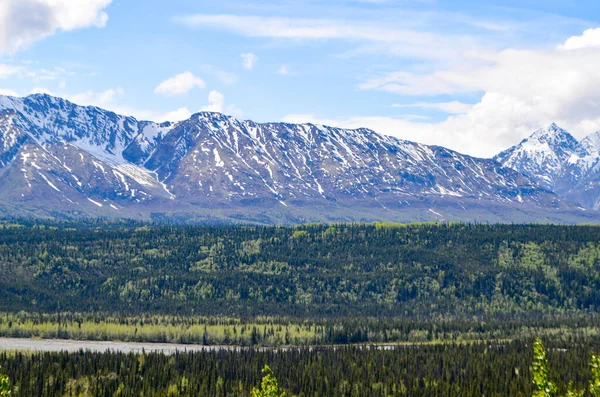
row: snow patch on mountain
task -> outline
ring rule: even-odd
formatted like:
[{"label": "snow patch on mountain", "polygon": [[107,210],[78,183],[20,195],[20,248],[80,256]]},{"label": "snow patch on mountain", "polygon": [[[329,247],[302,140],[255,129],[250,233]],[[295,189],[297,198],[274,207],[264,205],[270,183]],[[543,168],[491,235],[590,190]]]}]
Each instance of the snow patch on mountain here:
[{"label": "snow patch on mountain", "polygon": [[[78,106],[68,101],[46,95],[33,95],[25,98],[0,97],[0,177],[19,188],[9,197],[26,197],[34,203],[36,194],[45,195],[59,194],[54,202],[87,203],[76,211],[119,211],[123,216],[144,212],[160,213],[180,210],[213,212],[209,208],[232,208],[265,211],[273,205],[280,210],[318,211],[325,217],[340,206],[359,203],[373,211],[405,211],[422,205],[424,213],[438,217],[440,213],[434,203],[453,206],[458,211],[467,211],[475,201],[480,208],[498,204],[545,209],[563,206],[547,187],[535,186],[534,178],[551,186],[567,166],[592,162],[589,149],[585,149],[565,131],[554,125],[539,131],[519,146],[497,156],[505,167],[492,160],[474,158],[437,146],[429,146],[379,134],[367,129],[351,130],[311,124],[257,123],[212,112],[200,112],[181,122],[159,124],[116,114],[96,107]],[[598,145],[599,139],[589,138],[588,146]]]}]

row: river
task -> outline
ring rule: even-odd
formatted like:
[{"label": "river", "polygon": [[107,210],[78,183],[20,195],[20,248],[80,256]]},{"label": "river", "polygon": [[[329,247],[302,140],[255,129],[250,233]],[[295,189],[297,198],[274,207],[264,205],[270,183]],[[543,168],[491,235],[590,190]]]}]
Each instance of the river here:
[{"label": "river", "polygon": [[82,350],[86,350],[97,352],[116,351],[126,353],[157,352],[168,354],[173,354],[177,352],[206,351],[226,349],[227,350],[237,350],[241,348],[237,346],[211,346],[184,344],[160,343],[138,343],[132,342],[98,341],[62,340],[52,339],[0,338],[0,351],[5,350],[23,350],[47,352],[58,352],[62,351],[75,352]]},{"label": "river", "polygon": [[[7,350],[14,351],[61,352],[59,351],[77,352],[81,350],[86,350],[96,352],[103,352],[110,351],[128,353],[157,352],[167,354],[173,354],[177,352],[190,352],[224,350],[234,350],[249,349],[253,347],[215,345],[211,346],[188,344],[162,343],[145,343],[129,342],[107,341],[96,341],[49,339],[13,338],[0,338],[0,351]],[[367,347],[386,350],[393,349],[399,346],[416,346],[412,343],[391,344],[384,344],[354,345],[359,348]],[[282,347],[255,347],[256,349],[263,350],[271,349],[275,351],[285,351],[299,348],[297,347],[284,346]],[[327,345],[319,347],[333,349],[342,348],[350,345]],[[318,348],[318,346],[306,346],[310,349]]]}]

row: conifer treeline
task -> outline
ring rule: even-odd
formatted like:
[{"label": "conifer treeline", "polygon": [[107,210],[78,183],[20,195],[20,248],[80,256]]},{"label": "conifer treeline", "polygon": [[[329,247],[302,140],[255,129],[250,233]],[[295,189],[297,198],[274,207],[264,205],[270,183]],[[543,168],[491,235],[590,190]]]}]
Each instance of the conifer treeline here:
[{"label": "conifer treeline", "polygon": [[[70,395],[93,396],[248,396],[251,389],[259,385],[262,377],[261,369],[268,364],[279,380],[279,384],[289,395],[304,396],[435,396],[440,397],[503,396],[531,396],[533,389],[531,368],[533,352],[531,340],[526,342],[429,345],[416,347],[404,346],[388,350],[355,347],[351,348],[297,349],[286,351],[267,351],[253,350],[182,353],[171,356],[156,354],[88,353],[0,353],[0,364],[18,390],[14,395],[44,397]],[[591,377],[589,362],[590,352],[599,349],[600,341],[596,340],[574,341],[569,344],[547,341],[550,375],[559,385],[559,394],[564,395],[566,386],[572,381],[574,387],[584,388]]]}]

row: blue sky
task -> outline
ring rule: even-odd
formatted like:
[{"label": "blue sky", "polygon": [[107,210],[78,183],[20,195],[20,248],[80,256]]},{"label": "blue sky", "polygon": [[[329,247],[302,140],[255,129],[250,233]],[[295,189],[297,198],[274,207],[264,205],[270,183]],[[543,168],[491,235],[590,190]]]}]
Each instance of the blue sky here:
[{"label": "blue sky", "polygon": [[22,96],[43,91],[84,104],[95,105],[149,120],[182,119],[199,110],[213,110],[256,121],[314,122],[352,128],[365,126],[386,134],[430,144],[437,144],[478,156],[489,156],[515,143],[538,128],[555,121],[579,138],[600,129],[600,72],[594,65],[600,65],[600,6],[594,1],[471,1],[411,0],[302,1],[82,0],[5,0],[0,6],[0,93]]}]

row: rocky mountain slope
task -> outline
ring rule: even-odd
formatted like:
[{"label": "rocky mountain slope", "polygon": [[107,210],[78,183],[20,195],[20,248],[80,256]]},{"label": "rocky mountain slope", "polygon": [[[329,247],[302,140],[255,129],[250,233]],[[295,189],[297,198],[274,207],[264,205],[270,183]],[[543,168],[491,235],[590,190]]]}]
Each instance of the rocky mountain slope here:
[{"label": "rocky mountain slope", "polygon": [[524,174],[540,185],[554,192],[561,198],[578,204],[583,207],[596,210],[600,209],[600,131],[588,136],[579,142],[568,132],[553,124],[546,129],[540,129],[519,144],[499,154],[494,159],[501,164]]},{"label": "rocky mountain slope", "polygon": [[[538,185],[537,178],[513,170],[520,163],[507,153],[498,158],[506,167],[494,160],[473,158],[441,147],[424,145],[381,135],[366,129],[348,130],[309,124],[259,123],[243,121],[217,113],[201,112],[182,122],[159,124],[123,116],[95,107],[82,107],[65,100],[45,95],[34,95],[24,98],[0,97],[0,213],[7,215],[66,216],[91,216],[216,221],[246,221],[266,223],[284,223],[308,221],[364,221],[379,220],[402,221],[448,220],[533,222],[538,221],[580,222],[600,219],[595,211],[587,211],[557,197],[552,191],[555,182]],[[549,157],[539,170],[550,164],[559,167],[566,155],[581,146],[569,141],[557,160]],[[542,174],[554,182],[557,172]]]}]

